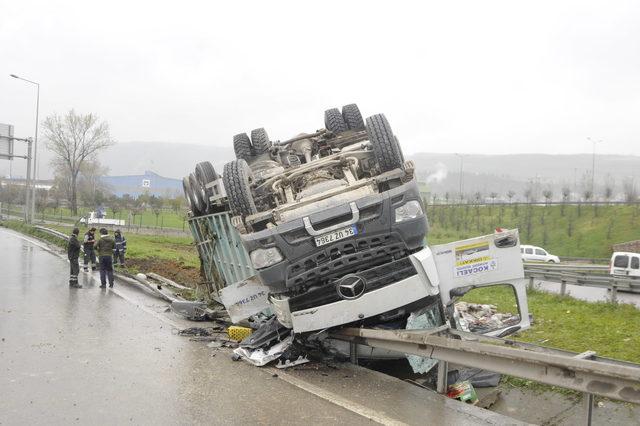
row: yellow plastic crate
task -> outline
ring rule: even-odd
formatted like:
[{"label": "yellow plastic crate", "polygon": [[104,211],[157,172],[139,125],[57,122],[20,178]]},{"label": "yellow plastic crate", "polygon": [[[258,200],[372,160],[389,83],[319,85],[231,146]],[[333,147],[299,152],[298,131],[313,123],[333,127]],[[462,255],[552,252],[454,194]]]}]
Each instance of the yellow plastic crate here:
[{"label": "yellow plastic crate", "polygon": [[229,338],[238,342],[251,335],[253,330],[251,328],[238,326],[229,326],[227,331]]}]

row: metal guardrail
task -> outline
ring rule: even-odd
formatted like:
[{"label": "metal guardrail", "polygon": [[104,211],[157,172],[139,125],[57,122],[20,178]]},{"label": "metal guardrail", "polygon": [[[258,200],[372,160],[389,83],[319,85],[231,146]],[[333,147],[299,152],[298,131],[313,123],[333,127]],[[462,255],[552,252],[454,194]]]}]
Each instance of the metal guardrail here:
[{"label": "metal guardrail", "polygon": [[389,330],[348,328],[331,332],[332,337],[351,342],[354,349],[360,344],[439,360],[438,371],[438,392],[446,393],[448,362],[523,378],[546,384],[574,390],[585,393],[585,409],[586,423],[591,424],[594,395],[632,403],[640,403],[640,365],[628,362],[599,357],[592,351],[577,353],[538,346],[532,344],[485,336],[441,327],[431,330]]},{"label": "metal guardrail", "polygon": [[66,241],[70,240],[69,239],[69,236],[61,232],[48,228],[40,226],[34,226],[35,229],[60,238]]},{"label": "metal guardrail", "polygon": [[640,293],[640,279],[621,277],[608,274],[608,267],[604,266],[586,265],[564,265],[532,264],[524,264],[525,277],[529,278],[529,288],[533,288],[534,279],[560,283],[560,294],[565,296],[567,284],[588,287],[602,288],[611,291],[610,299],[612,303],[617,303],[617,292],[621,291],[635,293]]}]

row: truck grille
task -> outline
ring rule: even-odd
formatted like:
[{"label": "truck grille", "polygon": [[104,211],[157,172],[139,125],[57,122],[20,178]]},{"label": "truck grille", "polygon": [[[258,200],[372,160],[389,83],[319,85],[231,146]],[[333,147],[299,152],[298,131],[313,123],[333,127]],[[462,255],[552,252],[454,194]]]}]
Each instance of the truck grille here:
[{"label": "truck grille", "polygon": [[364,267],[369,268],[388,261],[394,257],[404,256],[408,254],[404,243],[396,233],[379,235],[365,236],[338,242],[328,246],[310,256],[301,259],[292,263],[287,269],[286,284],[288,288],[304,285],[308,287],[324,283],[338,276],[342,276],[349,273],[355,273]]},{"label": "truck grille", "polygon": [[[366,280],[366,292],[378,289],[416,274],[416,271],[408,257],[406,257],[396,261],[384,263],[385,264],[356,273]],[[293,312],[305,309],[324,305],[342,300],[336,290],[335,281],[314,290],[289,298],[289,309]]]}]

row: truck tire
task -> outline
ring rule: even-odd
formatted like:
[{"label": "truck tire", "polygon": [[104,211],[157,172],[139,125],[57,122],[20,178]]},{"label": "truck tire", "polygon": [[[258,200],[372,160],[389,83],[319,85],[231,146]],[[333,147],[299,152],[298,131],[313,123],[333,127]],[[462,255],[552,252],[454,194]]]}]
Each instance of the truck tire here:
[{"label": "truck tire", "polygon": [[198,215],[206,213],[206,208],[204,196],[202,189],[194,174],[192,172],[188,178],[191,191],[191,198],[195,212],[197,212]]},{"label": "truck tire", "polygon": [[207,188],[208,184],[217,180],[218,179],[218,175],[210,162],[206,161],[197,164],[195,170],[195,175],[197,180],[201,187],[204,194],[204,199],[206,207],[207,212],[210,212],[211,206],[210,197],[214,195],[213,188]]},{"label": "truck tire", "polygon": [[259,155],[267,152],[271,145],[268,135],[264,128],[259,128],[251,131],[251,139],[253,150],[254,155]]},{"label": "truck tire", "polygon": [[336,108],[332,108],[325,111],[324,115],[325,127],[326,129],[335,134],[339,134],[344,132],[348,130],[347,125],[340,111]]},{"label": "truck tire", "polygon": [[381,172],[382,173],[398,168],[403,168],[404,164],[403,155],[396,137],[394,136],[390,126],[384,114],[377,114],[366,119],[366,129],[370,143],[371,143],[375,157]]},{"label": "truck tire", "polygon": [[242,159],[238,159],[224,165],[223,181],[229,202],[230,208],[234,215],[245,216],[251,215],[257,213],[250,186],[251,171],[246,161]]},{"label": "truck tire", "polygon": [[194,203],[192,199],[192,191],[188,177],[184,177],[182,181],[184,194],[186,201],[187,201],[188,207],[192,212],[194,216],[197,216],[199,213],[195,207]]},{"label": "truck tire", "polygon": [[342,116],[348,128],[348,129],[358,131],[365,130],[365,126],[364,121],[357,105],[355,104],[349,104],[342,107]]},{"label": "truck tire", "polygon": [[233,139],[234,153],[235,151],[236,158],[241,159],[248,161],[252,156],[252,150],[251,141],[246,133],[242,133],[234,136]]}]

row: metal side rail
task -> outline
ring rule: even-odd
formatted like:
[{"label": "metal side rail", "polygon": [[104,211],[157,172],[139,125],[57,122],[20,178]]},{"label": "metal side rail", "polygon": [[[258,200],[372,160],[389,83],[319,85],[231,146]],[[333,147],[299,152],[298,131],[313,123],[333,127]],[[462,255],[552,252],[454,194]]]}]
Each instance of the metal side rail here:
[{"label": "metal side rail", "polygon": [[561,294],[565,294],[567,284],[589,287],[604,288],[612,291],[612,301],[616,303],[616,295],[617,291],[622,291],[634,293],[640,293],[640,279],[622,277],[600,274],[591,274],[544,269],[545,268],[533,268],[525,267],[525,277],[530,280],[529,286],[532,287],[534,279],[552,282],[556,282],[561,284]]},{"label": "metal side rail", "polygon": [[498,338],[483,336],[451,329],[445,326],[431,330],[387,330],[348,328],[332,331],[332,337],[373,347],[440,360],[440,367],[438,371],[438,391],[442,392],[446,391],[447,363],[473,367],[586,393],[592,402],[591,394],[631,403],[640,403],[640,365],[596,356],[595,352],[589,351],[581,354]]}]

